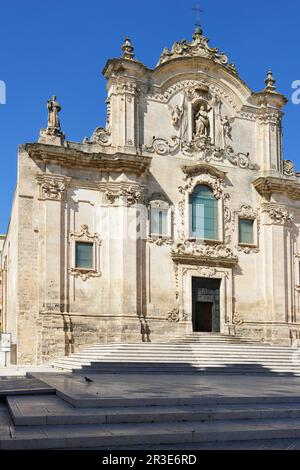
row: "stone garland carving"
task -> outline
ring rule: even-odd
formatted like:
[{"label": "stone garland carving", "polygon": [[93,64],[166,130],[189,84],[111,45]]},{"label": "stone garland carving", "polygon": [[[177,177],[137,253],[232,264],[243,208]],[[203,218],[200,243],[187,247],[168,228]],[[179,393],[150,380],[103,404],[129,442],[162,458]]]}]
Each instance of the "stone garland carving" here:
[{"label": "stone garland carving", "polygon": [[225,67],[236,75],[237,75],[237,71],[234,65],[229,63],[227,56],[223,53],[219,54],[218,48],[212,48],[208,46],[209,39],[204,36],[201,28],[197,27],[195,31],[192,42],[188,42],[184,40],[180,42],[175,42],[173,46],[171,51],[167,48],[165,48],[160,58],[158,66],[173,59],[181,57],[202,57],[207,58]]},{"label": "stone garland carving", "polygon": [[295,176],[295,172],[294,163],[290,160],[287,160],[283,161],[283,174],[286,176]]},{"label": "stone garland carving", "polygon": [[173,245],[173,239],[166,237],[157,237],[149,236],[147,240],[148,242],[149,243],[154,244],[160,247],[161,246]]},{"label": "stone garland carving", "polygon": [[[74,244],[78,241],[93,242],[91,243],[97,244],[98,248],[101,244],[101,240],[99,235],[97,234],[92,235],[89,230],[89,228],[86,224],[82,224],[78,232],[70,232],[69,239],[73,246],[73,250],[75,251]],[[100,277],[102,273],[97,267],[98,263],[98,256],[96,251],[96,258],[94,261],[95,265],[95,269],[89,269],[79,268],[73,267],[68,270],[69,274],[75,277],[79,277],[85,282],[90,278]]]},{"label": "stone garland carving", "polygon": [[237,262],[238,260],[237,256],[230,248],[223,245],[216,245],[212,246],[208,245],[202,245],[192,241],[188,240],[184,240],[177,243],[175,248],[171,251],[171,255],[175,256],[178,255],[190,255],[204,259],[217,260],[221,258]]}]

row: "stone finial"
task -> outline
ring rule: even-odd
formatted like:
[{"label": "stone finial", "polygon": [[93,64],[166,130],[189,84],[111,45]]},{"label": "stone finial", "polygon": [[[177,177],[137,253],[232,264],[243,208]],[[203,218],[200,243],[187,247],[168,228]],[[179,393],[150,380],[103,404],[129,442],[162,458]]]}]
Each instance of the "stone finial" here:
[{"label": "stone finial", "polygon": [[124,44],[122,46],[123,53],[122,57],[123,59],[132,60],[134,59],[134,55],[133,50],[134,52],[134,48],[132,45],[131,41],[129,37],[126,37],[125,40]]},{"label": "stone finial", "polygon": [[200,25],[197,25],[194,32],[193,39],[196,40],[198,39],[196,38],[203,36],[203,31]]},{"label": "stone finial", "polygon": [[276,85],[275,87],[276,80],[274,79],[272,71],[269,70],[267,74],[267,77],[265,81],[266,86],[264,90],[266,92],[272,93],[276,92]]}]

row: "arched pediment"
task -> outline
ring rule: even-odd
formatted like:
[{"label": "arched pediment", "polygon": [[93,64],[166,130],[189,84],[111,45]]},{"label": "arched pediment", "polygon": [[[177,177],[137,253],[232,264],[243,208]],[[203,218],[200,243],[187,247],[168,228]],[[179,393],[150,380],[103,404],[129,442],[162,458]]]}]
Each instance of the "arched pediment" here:
[{"label": "arched pediment", "polygon": [[212,176],[221,180],[224,180],[226,177],[226,173],[210,165],[204,163],[200,163],[195,165],[183,166],[182,167],[181,166],[183,173],[189,177],[193,177],[202,175],[207,174]]}]

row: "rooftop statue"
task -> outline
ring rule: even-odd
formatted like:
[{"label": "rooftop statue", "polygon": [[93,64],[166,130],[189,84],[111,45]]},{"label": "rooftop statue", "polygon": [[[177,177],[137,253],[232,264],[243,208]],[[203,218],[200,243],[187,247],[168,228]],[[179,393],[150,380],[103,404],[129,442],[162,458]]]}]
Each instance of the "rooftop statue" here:
[{"label": "rooftop statue", "polygon": [[47,104],[48,112],[48,128],[54,129],[60,131],[61,129],[59,117],[59,112],[61,111],[61,107],[59,104],[56,100],[56,96],[53,96],[52,99],[48,100]]}]

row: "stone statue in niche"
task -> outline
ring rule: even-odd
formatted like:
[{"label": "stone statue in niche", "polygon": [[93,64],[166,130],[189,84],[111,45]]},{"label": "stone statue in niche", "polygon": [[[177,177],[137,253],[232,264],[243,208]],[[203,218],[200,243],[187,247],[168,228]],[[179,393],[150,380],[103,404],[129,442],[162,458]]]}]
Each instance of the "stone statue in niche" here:
[{"label": "stone statue in niche", "polygon": [[216,113],[216,127],[215,142],[215,146],[220,149],[225,149],[228,144],[228,140],[232,140],[232,123],[234,122],[234,118],[229,118],[227,115],[223,116],[222,113],[222,101],[216,98],[215,100],[215,104],[217,108]]},{"label": "stone statue in niche", "polygon": [[210,135],[210,129],[209,112],[213,109],[205,103],[201,103],[199,111],[196,113],[195,120],[195,136],[198,137],[204,137],[208,138]]},{"label": "stone statue in niche", "polygon": [[181,125],[183,114],[183,107],[181,107],[178,105],[176,105],[174,109],[172,111],[172,122],[174,127],[178,129]]},{"label": "stone statue in niche", "polygon": [[59,112],[61,111],[61,107],[57,101],[56,100],[56,96],[53,96],[52,99],[48,100],[47,104],[48,112],[48,128],[55,129],[59,131],[60,131],[61,127],[59,117]]}]

